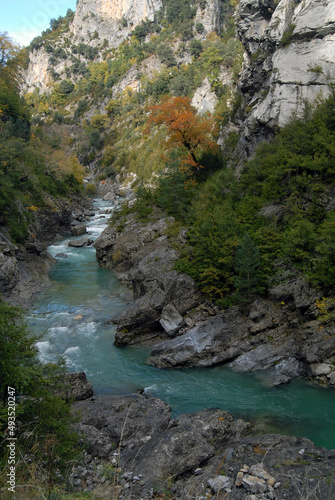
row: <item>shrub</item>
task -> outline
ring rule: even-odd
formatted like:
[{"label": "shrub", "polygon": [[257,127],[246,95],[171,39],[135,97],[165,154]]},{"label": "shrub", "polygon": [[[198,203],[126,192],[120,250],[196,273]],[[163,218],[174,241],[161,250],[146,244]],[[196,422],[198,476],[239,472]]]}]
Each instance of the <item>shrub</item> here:
[{"label": "shrub", "polygon": [[160,61],[168,67],[176,66],[177,64],[173,51],[169,45],[161,43],[157,48],[156,51],[157,54],[160,59]]},{"label": "shrub", "polygon": [[87,194],[91,195],[96,194],[97,190],[96,185],[93,183],[87,183],[85,187],[85,190]]}]

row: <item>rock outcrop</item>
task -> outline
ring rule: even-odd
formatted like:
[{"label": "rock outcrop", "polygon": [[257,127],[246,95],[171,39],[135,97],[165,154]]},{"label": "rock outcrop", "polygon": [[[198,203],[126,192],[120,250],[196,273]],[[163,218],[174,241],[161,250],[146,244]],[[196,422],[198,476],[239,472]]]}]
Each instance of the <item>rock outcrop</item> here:
[{"label": "rock outcrop", "polygon": [[308,0],[304,2],[294,2],[290,0],[282,0],[278,3],[271,0],[242,0],[238,6],[236,16],[237,33],[246,50],[246,57],[244,69],[239,81],[239,87],[245,99],[245,106],[248,116],[244,126],[244,134],[248,143],[243,145],[252,153],[255,143],[276,125],[283,126],[293,114],[301,112],[305,101],[313,102],[317,97],[329,95],[329,85],[335,81],[335,65],[332,55],[335,49],[335,6],[331,0]]},{"label": "rock outcrop", "polygon": [[231,497],[237,500],[248,499],[263,499],[308,498],[311,492],[317,492],[319,498],[332,498],[334,494],[334,481],[329,480],[335,473],[335,451],[315,447],[309,439],[275,435],[257,435],[257,427],[241,420],[235,420],[230,413],[219,409],[209,409],[190,415],[182,415],[172,420],[169,405],[158,399],[135,395],[100,398],[74,403],[74,410],[80,410],[81,420],[77,427],[87,444],[85,462],[74,467],[69,480],[75,491],[90,491],[101,498],[123,497],[133,499],[173,498],[177,500],[188,498],[206,499]]},{"label": "rock outcrop", "polygon": [[209,366],[224,362],[237,371],[256,371],[262,374],[265,383],[271,386],[289,382],[293,378],[300,376],[313,378],[334,388],[335,325],[324,325],[318,318],[319,312],[316,306],[317,294],[301,281],[296,281],[271,290],[272,300],[257,299],[250,307],[247,314],[234,307],[199,324],[173,339],[167,339],[153,347],[148,363],[160,368],[196,366]]},{"label": "rock outcrop", "polygon": [[[40,92],[48,92],[53,81],[52,73],[57,74],[61,79],[68,78],[67,74],[72,66],[74,56],[68,44],[68,40],[71,39],[71,45],[85,44],[97,49],[94,61],[103,61],[103,50],[117,48],[142,21],[154,21],[163,7],[163,0],[78,0],[73,21],[69,23],[68,30],[58,36],[53,43],[55,49],[62,49],[62,57],[50,62],[50,54],[43,46],[36,48],[30,52],[28,69],[24,72],[24,82],[23,87],[25,92],[32,92],[35,88]],[[113,87],[113,97],[119,94],[127,87],[137,92],[141,86],[139,74],[145,74],[150,79],[162,66],[157,56],[150,56],[138,67],[133,66],[120,82]],[[220,31],[222,22],[220,0],[207,0],[204,6],[197,5],[197,11],[194,20],[194,26],[202,24],[202,34],[196,36],[205,40],[207,34],[213,31]],[[81,54],[75,52],[75,59],[86,65],[88,60]],[[186,53],[177,62],[189,63],[191,59]],[[215,96],[209,94],[207,97],[212,103]],[[72,73],[71,78],[76,81],[76,76]],[[105,102],[102,107],[104,113]]]},{"label": "rock outcrop", "polygon": [[[174,270],[174,265],[180,254],[169,244],[168,229],[175,219],[169,217],[161,218],[156,214],[153,221],[144,225],[133,216],[128,217],[122,232],[120,232],[120,221],[106,229],[94,244],[96,249],[98,262],[103,266],[113,270],[118,278],[132,287],[134,296],[134,303],[117,318],[117,331],[115,341],[117,346],[142,342],[160,336],[167,336],[161,322],[166,318],[166,306],[181,316],[200,303],[201,299],[194,282],[188,275]],[[183,323],[173,328],[174,334],[179,330]]]},{"label": "rock outcrop", "polygon": [[75,372],[73,373],[66,373],[65,378],[65,384],[68,389],[66,392],[66,399],[76,401],[85,400],[93,396],[93,387],[91,382],[87,378],[85,372]]},{"label": "rock outcrop", "polygon": [[70,29],[76,39],[83,37],[85,43],[91,42],[93,37],[89,36],[97,31],[98,35],[95,40],[102,39],[106,39],[110,47],[117,47],[126,37],[133,28],[143,20],[147,20],[153,21],[157,13],[163,5],[161,0],[141,0],[137,1],[133,0],[80,0],[77,6],[73,22],[70,27]]},{"label": "rock outcrop", "polygon": [[[133,289],[134,302],[118,317],[111,320],[118,324],[114,343],[118,346],[138,344],[153,346],[147,363],[160,368],[202,367],[225,363],[237,371],[258,371],[267,385],[273,386],[289,382],[292,378],[301,377],[310,378],[330,387],[335,387],[335,326],[322,323],[317,303],[321,296],[303,280],[296,277],[271,289],[267,299],[257,299],[247,308],[242,309],[236,306],[223,311],[209,303],[200,295],[194,282],[190,277],[174,269],[174,265],[179,256],[178,251],[172,246],[168,236],[169,229],[175,220],[171,217],[158,218],[162,215],[157,210],[151,222],[142,223],[133,215],[129,215],[111,225],[94,244],[100,265],[112,269],[118,278]],[[179,243],[185,244],[185,235],[182,230],[178,236]]]},{"label": "rock outcrop", "polygon": [[[29,64],[24,76],[24,92],[31,92],[36,88],[43,92],[48,91],[48,86],[53,80],[50,73],[51,67],[57,74],[65,76],[65,72],[72,64],[71,52],[65,42],[70,36],[72,45],[83,43],[101,50],[97,56],[97,60],[102,59],[102,44],[106,43],[108,48],[118,47],[121,43],[138,24],[145,20],[153,21],[155,16],[162,6],[161,0],[142,0],[138,1],[132,0],[79,0],[76,9],[73,21],[69,24],[69,29],[56,40],[55,48],[62,48],[66,55],[51,65],[50,61],[50,55],[43,46],[35,49],[29,53]],[[77,55],[80,61],[87,63],[84,57]]]}]

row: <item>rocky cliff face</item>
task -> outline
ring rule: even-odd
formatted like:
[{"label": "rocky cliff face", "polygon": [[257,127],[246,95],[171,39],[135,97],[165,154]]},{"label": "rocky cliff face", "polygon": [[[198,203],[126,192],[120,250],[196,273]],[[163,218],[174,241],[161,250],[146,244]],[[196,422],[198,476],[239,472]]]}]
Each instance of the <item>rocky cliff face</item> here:
[{"label": "rocky cliff face", "polygon": [[114,343],[119,346],[144,342],[149,342],[160,337],[173,337],[186,323],[182,316],[200,303],[201,299],[193,279],[187,275],[174,270],[174,265],[179,256],[178,252],[171,247],[167,233],[169,226],[175,220],[171,217],[159,219],[159,214],[154,214],[151,221],[144,225],[133,217],[128,217],[124,230],[120,233],[120,220],[106,229],[94,244],[99,264],[113,270],[118,278],[132,287],[134,296],[134,303],[117,318],[117,330]]},{"label": "rocky cliff face", "polygon": [[246,136],[252,136],[256,129],[284,125],[294,112],[302,111],[305,100],[312,102],[319,96],[327,97],[329,91],[329,85],[335,81],[335,64],[332,55],[335,50],[335,4],[330,0],[309,0],[303,1],[281,0],[278,4],[271,0],[242,0],[239,5],[235,17],[238,35],[246,50],[244,70],[239,81],[239,87],[245,99],[246,112],[248,116],[244,126]]},{"label": "rocky cliff face", "polygon": [[106,39],[111,47],[117,47],[133,28],[143,20],[147,19],[153,21],[156,13],[162,8],[162,0],[80,0],[78,4],[73,22],[70,29],[76,39],[83,38],[85,43],[90,42],[92,33],[97,32],[99,37],[94,38],[96,45],[98,39]]},{"label": "rocky cliff face", "polygon": [[[59,60],[51,66],[49,60],[51,55],[42,47],[33,50],[29,56],[29,64],[24,76],[24,83],[23,88],[25,92],[32,92],[36,87],[42,92],[48,91],[48,85],[53,81],[50,70],[53,69],[61,78],[67,78],[66,71],[73,63],[69,43],[71,39],[71,45],[83,43],[100,50],[95,60],[102,60],[102,55],[105,50],[116,48],[122,43],[137,25],[146,20],[153,21],[163,6],[162,0],[80,0],[77,6],[74,18],[70,24],[68,31],[63,33],[53,42],[54,48],[61,48],[65,51],[67,58]],[[205,39],[206,35],[215,30],[219,31],[221,26],[220,11],[221,0],[208,0],[204,8],[197,7],[197,11],[194,21],[194,25],[201,23],[203,27],[203,33],[197,37]],[[154,70],[158,71],[160,67],[160,62],[156,57]],[[76,54],[77,59],[83,62],[88,62],[82,55]],[[129,71],[139,72],[135,68]],[[114,94],[119,90],[115,89]]]},{"label": "rocky cliff face", "polygon": [[[71,39],[71,44],[85,43],[100,50],[99,59],[101,58],[103,42],[109,48],[117,47],[142,20],[148,20],[153,21],[157,12],[162,8],[162,0],[80,0],[77,6],[74,18],[69,27],[69,31],[62,34],[54,43],[55,47],[62,47],[67,55],[67,60],[61,60],[54,66],[53,70],[61,76],[72,63],[69,58],[71,53],[65,41]],[[29,65],[24,77],[24,90],[29,93],[38,87],[42,92],[47,90],[47,86],[52,80],[50,73],[49,54],[42,47],[31,51],[29,58]],[[83,57],[78,57],[83,61]]]},{"label": "rocky cliff face", "polygon": [[[332,56],[335,46],[335,4],[330,0],[306,0],[302,1],[282,0],[278,3],[273,0],[241,0],[236,10],[235,19],[237,34],[245,48],[245,61],[243,70],[238,81],[238,87],[244,98],[244,114],[240,116],[239,126],[245,139],[243,147],[247,155],[253,152],[255,144],[277,125],[284,125],[293,113],[301,110],[306,100],[313,101],[320,96],[328,96],[329,86],[335,80],[335,64]],[[71,40],[71,44],[83,43],[100,50],[95,60],[101,60],[103,51],[117,47],[142,20],[153,21],[164,4],[159,0],[80,0],[68,32],[63,33],[55,42],[55,47],[62,47],[67,55],[67,59],[60,59],[52,69],[62,78],[66,78],[66,71],[72,63],[72,55],[66,40]],[[49,60],[50,56],[42,46],[30,53],[30,62],[25,77],[25,90],[31,91],[38,86],[44,92],[51,81]],[[193,26],[202,23],[204,32],[196,37],[205,40],[206,34],[214,30],[219,31],[222,25],[221,10],[223,4],[222,0],[208,0],[204,9],[198,7]],[[200,111],[208,110],[212,111],[216,101],[216,95],[210,95],[201,88],[195,96],[193,102]],[[223,85],[227,84],[227,75],[222,75]],[[82,55],[76,54],[79,60],[86,62]],[[159,60],[154,70],[159,70]],[[130,83],[136,80],[135,76]]]}]

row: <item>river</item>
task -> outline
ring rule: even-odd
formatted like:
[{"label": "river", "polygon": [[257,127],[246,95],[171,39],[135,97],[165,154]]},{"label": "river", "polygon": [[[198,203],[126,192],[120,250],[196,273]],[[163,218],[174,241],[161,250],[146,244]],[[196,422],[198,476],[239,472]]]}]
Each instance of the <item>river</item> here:
[{"label": "river", "polygon": [[[67,246],[69,237],[49,247],[50,254],[57,257],[57,261],[50,271],[51,283],[35,300],[28,316],[28,325],[33,334],[42,335],[37,344],[42,362],[55,361],[63,356],[69,372],[84,371],[93,385],[95,394],[120,394],[143,390],[148,394],[162,398],[170,405],[174,416],[211,407],[219,407],[232,413],[235,417],[260,421],[265,432],[273,432],[308,437],[318,446],[335,449],[335,391],[317,386],[303,380],[296,380],[287,385],[273,388],[268,388],[257,374],[236,373],[224,366],[208,368],[176,369],[159,369],[146,365],[145,361],[149,354],[148,350],[133,347],[117,348],[113,343],[116,326],[106,322],[125,309],[132,299],[130,291],[114,277],[113,273],[98,266],[93,247],[76,248]],[[107,225],[109,215],[104,213],[113,206],[104,200],[94,200],[95,215],[87,224],[91,239],[96,239]]]}]

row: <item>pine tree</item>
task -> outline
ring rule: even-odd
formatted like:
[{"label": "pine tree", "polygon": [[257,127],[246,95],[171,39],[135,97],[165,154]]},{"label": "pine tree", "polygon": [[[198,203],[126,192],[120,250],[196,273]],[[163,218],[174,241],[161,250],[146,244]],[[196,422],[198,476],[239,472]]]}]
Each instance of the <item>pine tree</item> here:
[{"label": "pine tree", "polygon": [[245,234],[241,241],[239,246],[235,254],[234,268],[236,275],[234,284],[237,291],[238,295],[242,299],[250,300],[253,295],[261,291],[261,284],[260,267],[261,259],[259,250],[255,245],[248,234]]}]

